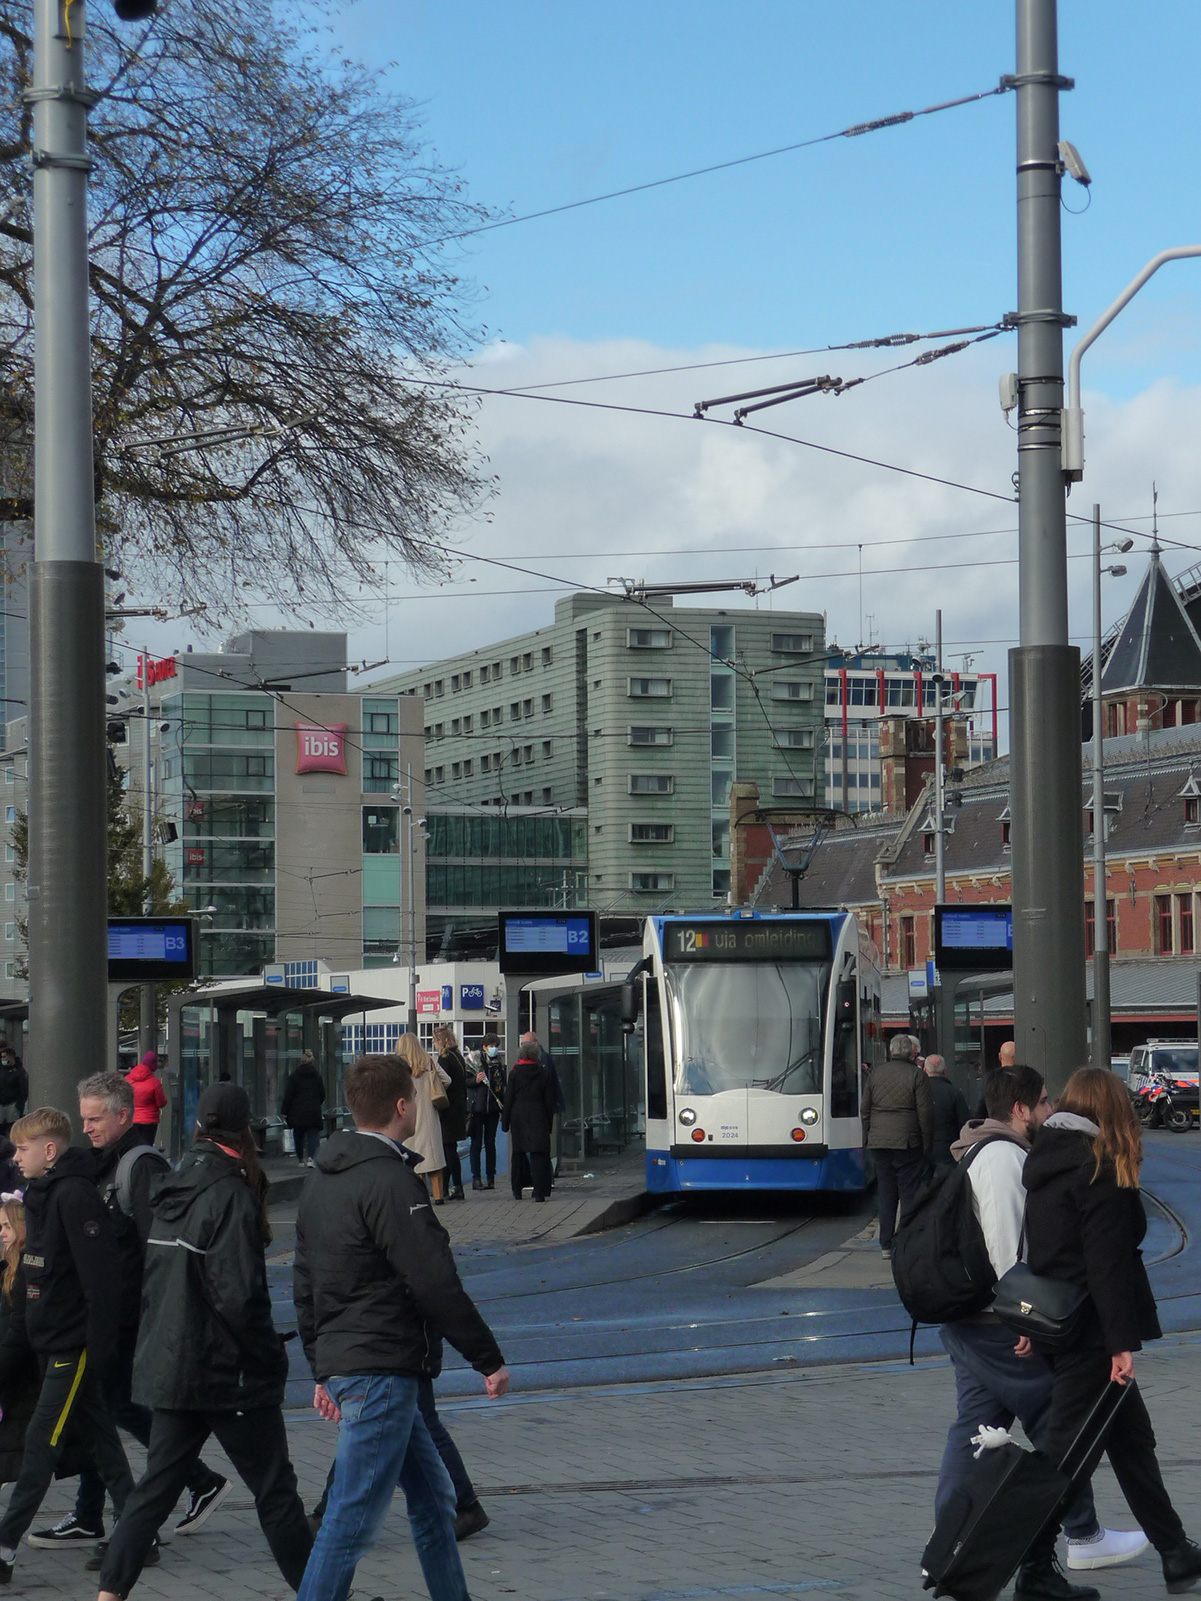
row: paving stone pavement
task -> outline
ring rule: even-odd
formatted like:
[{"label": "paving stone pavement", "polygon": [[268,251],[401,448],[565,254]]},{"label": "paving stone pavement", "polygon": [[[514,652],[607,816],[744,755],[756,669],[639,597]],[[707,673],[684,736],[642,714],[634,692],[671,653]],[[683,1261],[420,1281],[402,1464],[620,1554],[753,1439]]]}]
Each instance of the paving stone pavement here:
[{"label": "paving stone pavement", "polygon": [[[491,1527],[461,1547],[473,1601],[716,1601],[725,1597],[829,1595],[840,1601],[891,1601],[922,1596],[917,1560],[930,1526],[934,1481],[954,1394],[949,1364],[934,1360],[801,1369],[716,1379],[514,1395],[499,1403],[473,1399],[447,1402],[443,1411],[492,1519]],[[239,1489],[201,1533],[166,1546],[160,1568],[148,1570],[134,1595],[173,1601],[229,1601],[238,1596],[286,1599],[288,1593],[270,1561],[246,1493]],[[1162,1340],[1138,1358],[1138,1375],[1156,1425],[1165,1480],[1191,1533],[1201,1533],[1201,1334]],[[399,1499],[374,1550],[358,1569],[356,1594],[398,1601],[426,1596]],[[80,1553],[42,1552],[20,1549],[11,1594],[82,1598],[95,1594]],[[334,1431],[309,1413],[289,1414],[290,1439],[306,1505],[316,1500],[334,1447]],[[1106,1601],[1131,1601],[1165,1594],[1154,1555],[1093,1576]],[[1100,1516],[1117,1528],[1134,1526],[1107,1465],[1094,1480]],[[53,1517],[70,1505],[69,1486],[57,1486],[46,1506]]]}]

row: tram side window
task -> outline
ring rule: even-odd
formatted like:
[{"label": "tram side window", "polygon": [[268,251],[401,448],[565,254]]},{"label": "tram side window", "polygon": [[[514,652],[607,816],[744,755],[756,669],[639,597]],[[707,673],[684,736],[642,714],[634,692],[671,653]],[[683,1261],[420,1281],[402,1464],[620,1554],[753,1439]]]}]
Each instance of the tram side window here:
[{"label": "tram side window", "polygon": [[645,986],[644,1043],[647,1085],[647,1120],[667,1120],[667,1096],[666,1069],[660,1000],[658,984],[652,977]]},{"label": "tram side window", "polygon": [[[834,1118],[847,1118],[857,1116],[859,1108],[859,1071],[860,1049],[859,1028],[853,1015],[849,1020],[839,1022],[832,1055],[831,1074],[831,1102],[830,1115]],[[850,981],[853,987],[855,981],[852,977]]]}]

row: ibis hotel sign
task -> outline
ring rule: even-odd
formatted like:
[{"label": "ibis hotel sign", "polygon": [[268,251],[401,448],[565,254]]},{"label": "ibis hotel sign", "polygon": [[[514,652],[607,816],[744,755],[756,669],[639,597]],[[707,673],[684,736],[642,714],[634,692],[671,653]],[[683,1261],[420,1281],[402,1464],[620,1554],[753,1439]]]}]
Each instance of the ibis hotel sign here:
[{"label": "ibis hotel sign", "polygon": [[137,658],[137,686],[141,688],[150,687],[177,676],[177,663],[175,657],[157,659],[145,654],[139,654]]},{"label": "ibis hotel sign", "polygon": [[345,738],[348,724],[342,723],[326,727],[298,722],[296,726],[298,744],[296,774],[317,773],[347,774]]}]

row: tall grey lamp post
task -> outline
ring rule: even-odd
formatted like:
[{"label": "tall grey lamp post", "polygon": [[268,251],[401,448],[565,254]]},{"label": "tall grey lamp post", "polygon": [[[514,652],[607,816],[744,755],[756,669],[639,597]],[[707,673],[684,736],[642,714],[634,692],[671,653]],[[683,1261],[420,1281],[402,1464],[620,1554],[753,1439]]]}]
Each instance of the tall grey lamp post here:
[{"label": "tall grey lamp post", "polygon": [[[1101,602],[1102,573],[1117,577],[1127,573],[1124,565],[1102,567],[1101,516],[1099,504],[1093,506],[1093,679],[1092,683],[1093,739],[1092,779],[1094,976],[1091,1064],[1095,1067],[1111,1068],[1112,1058],[1105,814],[1103,781],[1103,722]],[[1127,539],[1105,548],[1123,553],[1131,549],[1134,541]]]}]

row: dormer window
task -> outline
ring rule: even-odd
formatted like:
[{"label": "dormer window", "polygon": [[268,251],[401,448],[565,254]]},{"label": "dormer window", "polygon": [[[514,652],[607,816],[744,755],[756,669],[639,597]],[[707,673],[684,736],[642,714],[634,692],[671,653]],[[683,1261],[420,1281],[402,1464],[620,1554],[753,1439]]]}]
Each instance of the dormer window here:
[{"label": "dormer window", "polygon": [[934,856],[936,849],[936,832],[932,829],[923,832],[923,848],[926,856]]},{"label": "dormer window", "polygon": [[1201,828],[1201,787],[1195,773],[1190,773],[1189,777],[1176,798],[1183,799],[1184,811],[1184,823],[1187,828]]},{"label": "dormer window", "polygon": [[1197,797],[1188,797],[1185,801],[1185,825],[1201,826],[1201,800]]},{"label": "dormer window", "polygon": [[1010,809],[1007,805],[1000,815],[998,820],[1001,828],[1001,844],[1004,849],[1008,849],[1011,845],[1011,816]]},{"label": "dormer window", "polygon": [[[1122,796],[1120,792],[1102,792],[1104,837],[1107,841],[1114,829],[1122,810]],[[1085,809],[1086,834],[1091,837],[1094,831],[1094,796],[1089,796]]]}]

